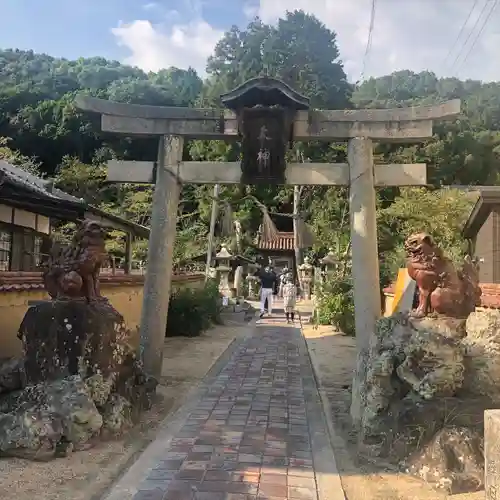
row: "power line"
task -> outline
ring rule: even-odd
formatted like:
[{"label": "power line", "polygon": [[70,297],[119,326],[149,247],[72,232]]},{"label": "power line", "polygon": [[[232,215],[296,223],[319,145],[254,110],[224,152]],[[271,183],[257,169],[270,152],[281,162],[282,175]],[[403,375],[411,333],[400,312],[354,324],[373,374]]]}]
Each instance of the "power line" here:
[{"label": "power line", "polygon": [[464,58],[457,68],[457,70],[466,62],[468,58],[482,34],[488,23],[496,7],[498,6],[499,0],[494,0],[494,1],[490,10],[485,19],[481,28],[473,42]]},{"label": "power line", "polygon": [[443,61],[443,66],[445,65],[448,59],[452,54],[456,45],[459,41],[460,37],[461,37],[474,10],[477,5],[479,0],[474,0],[474,2],[467,16],[467,17],[462,25],[460,30],[448,53]]},{"label": "power line", "polygon": [[372,36],[374,27],[376,8],[376,0],[372,0],[371,7],[371,12],[369,30],[367,42],[363,59],[362,71],[359,79],[361,82],[364,78],[368,57],[369,52],[371,48],[372,42]]},{"label": "power line", "polygon": [[461,48],[458,52],[457,55],[450,68],[451,71],[458,61],[461,55],[463,50],[466,46],[479,23],[489,3],[489,1],[487,0],[484,5],[474,25],[470,31],[464,43]]}]

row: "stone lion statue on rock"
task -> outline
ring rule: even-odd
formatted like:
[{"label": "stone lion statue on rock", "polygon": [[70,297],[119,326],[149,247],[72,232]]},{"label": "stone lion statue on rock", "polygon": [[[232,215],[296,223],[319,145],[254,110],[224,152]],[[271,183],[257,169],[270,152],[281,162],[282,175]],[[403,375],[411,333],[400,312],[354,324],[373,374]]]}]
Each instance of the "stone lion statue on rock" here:
[{"label": "stone lion statue on rock", "polygon": [[474,311],[476,306],[480,305],[481,290],[479,286],[478,268],[469,256],[466,256],[462,269],[458,271],[453,264],[436,244],[429,234],[422,232],[410,235],[405,242],[405,250],[407,254],[407,268],[409,276],[416,281],[418,288],[418,306],[412,313],[412,317],[423,317],[433,312],[442,315],[457,318],[464,318]]},{"label": "stone lion statue on rock", "polygon": [[46,290],[53,299],[74,298],[84,298],[90,302],[101,298],[99,284],[99,276],[100,270],[107,256],[105,245],[106,230],[98,222],[91,220],[84,220],[76,231],[70,244],[66,248],[55,244],[52,249],[49,261],[43,277]]}]

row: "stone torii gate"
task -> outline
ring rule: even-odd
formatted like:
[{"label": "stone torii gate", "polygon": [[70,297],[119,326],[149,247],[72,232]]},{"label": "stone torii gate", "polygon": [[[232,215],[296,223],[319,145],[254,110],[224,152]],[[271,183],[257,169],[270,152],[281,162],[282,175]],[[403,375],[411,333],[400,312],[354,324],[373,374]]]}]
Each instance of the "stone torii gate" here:
[{"label": "stone torii gate", "polygon": [[[316,185],[349,186],[350,219],[352,250],[352,264],[358,361],[353,383],[353,398],[351,414],[356,423],[361,418],[364,402],[365,358],[375,322],[381,314],[376,218],[376,187],[426,185],[426,164],[403,164],[373,165],[373,142],[418,143],[432,137],[434,120],[456,118],[460,112],[460,100],[452,100],[439,105],[391,109],[309,110],[309,100],[278,80],[266,77],[250,80],[221,98],[228,110],[202,109],[124,104],[83,96],[76,97],[76,105],[79,109],[100,114],[102,131],[132,136],[159,136],[158,162],[113,161],[108,162],[108,181],[155,184],[148,258],[141,322],[141,354],[146,371],[157,377],[161,374],[162,348],[166,328],[179,197],[182,183],[208,184],[267,183],[294,185]],[[348,164],[300,163],[285,164],[286,147],[290,141],[348,141]],[[229,141],[242,141],[242,162],[182,162],[184,139],[215,139]]]}]

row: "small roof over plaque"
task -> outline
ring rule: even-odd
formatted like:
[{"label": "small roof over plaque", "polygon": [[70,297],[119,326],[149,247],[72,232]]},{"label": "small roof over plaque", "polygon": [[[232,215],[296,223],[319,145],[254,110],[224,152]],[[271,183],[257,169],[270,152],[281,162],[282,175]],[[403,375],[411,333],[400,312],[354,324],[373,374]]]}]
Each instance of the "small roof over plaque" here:
[{"label": "small roof over plaque", "polygon": [[288,109],[299,110],[305,110],[309,109],[309,99],[295,91],[285,83],[280,80],[265,76],[251,79],[229,92],[221,95],[221,100],[224,106],[232,110],[237,110],[243,108],[250,108],[257,105],[270,106],[278,105]]}]

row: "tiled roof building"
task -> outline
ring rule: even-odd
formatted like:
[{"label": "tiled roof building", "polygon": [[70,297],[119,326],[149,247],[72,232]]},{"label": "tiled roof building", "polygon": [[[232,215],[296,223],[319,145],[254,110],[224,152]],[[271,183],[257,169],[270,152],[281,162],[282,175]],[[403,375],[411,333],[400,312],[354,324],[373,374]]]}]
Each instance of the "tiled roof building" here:
[{"label": "tiled roof building", "polygon": [[51,220],[74,222],[86,218],[91,218],[100,222],[109,227],[126,233],[126,268],[130,270],[131,254],[131,242],[133,237],[149,238],[149,229],[112,214],[109,214],[98,208],[88,204],[84,201],[54,187],[53,181],[40,178],[3,160],[0,160],[0,271],[6,272],[33,271],[39,269],[42,256],[46,254],[50,245],[48,237],[51,232]]}]

